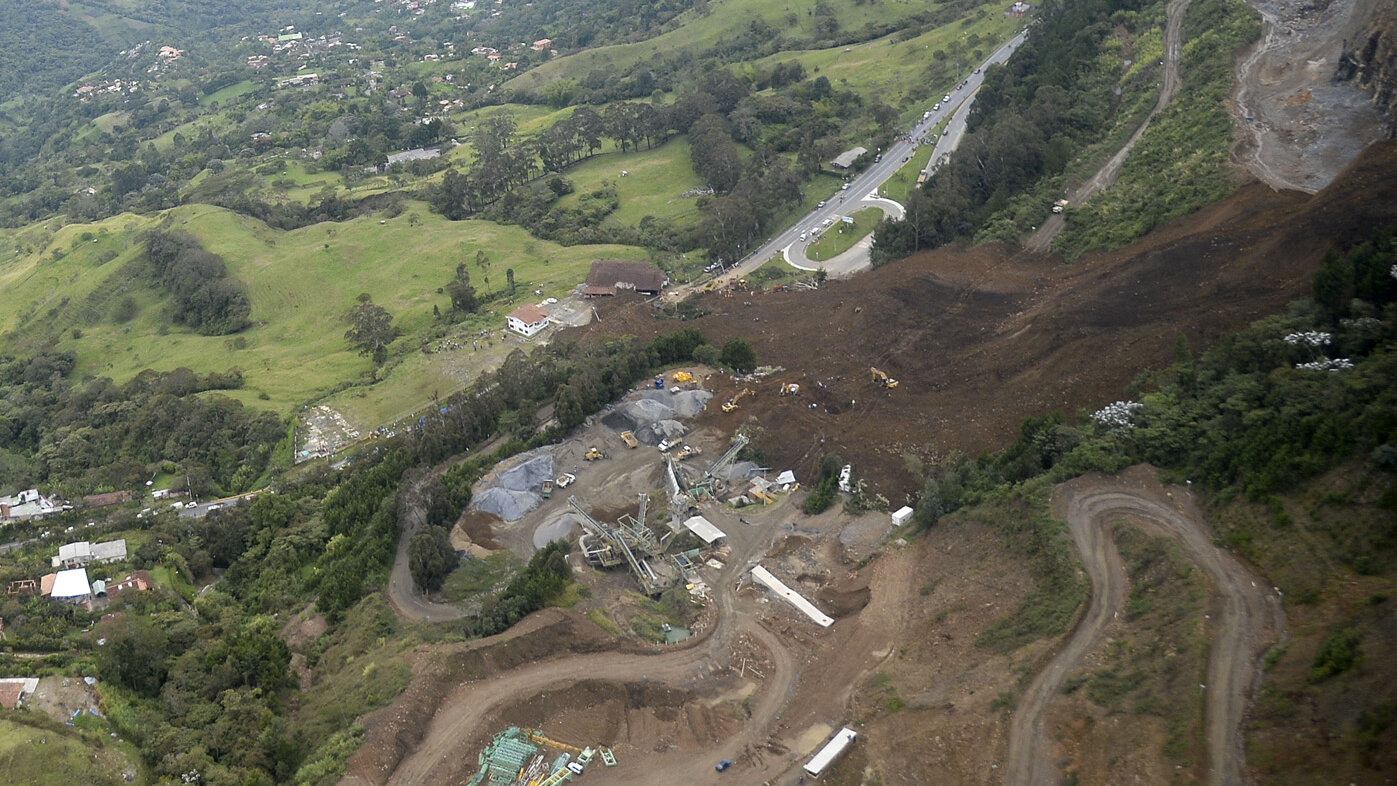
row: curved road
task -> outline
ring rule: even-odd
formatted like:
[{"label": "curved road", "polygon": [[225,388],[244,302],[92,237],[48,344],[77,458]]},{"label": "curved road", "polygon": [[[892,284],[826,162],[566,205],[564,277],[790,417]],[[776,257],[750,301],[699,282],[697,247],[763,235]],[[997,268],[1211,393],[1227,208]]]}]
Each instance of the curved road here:
[{"label": "curved road", "polygon": [[[819,239],[821,233],[812,235],[808,240],[789,245],[782,250],[786,263],[793,267],[805,271],[825,270],[831,277],[842,278],[871,266],[871,249],[873,237],[871,233],[856,241],[850,248],[830,259],[822,262],[809,259],[805,252],[808,247]],[[862,198],[850,211],[855,212],[870,207],[879,208],[886,217],[894,220],[901,219],[905,213],[903,206],[894,200],[883,198],[871,193]],[[833,230],[840,225],[836,222],[825,231]]]},{"label": "curved road", "polygon": [[[873,193],[904,166],[903,157],[910,157],[916,148],[916,143],[899,140],[882,152],[882,158],[852,180],[827,200],[825,205],[811,212],[746,256],[743,260],[716,279],[720,285],[748,274],[788,247],[800,242],[799,234],[813,226],[819,226],[826,219],[837,220],[847,209],[841,200],[858,199],[865,195]],[[973,94],[983,81],[983,70],[992,64],[1004,63],[1029,34],[1026,28],[989,56],[975,72],[965,77],[965,86],[958,89],[968,95]],[[955,107],[952,101],[918,119],[904,137],[916,140],[927,134],[943,119],[952,113]]]},{"label": "curved road", "polygon": [[[653,767],[608,773],[608,784],[651,784],[676,771],[687,772],[686,783],[724,782],[713,770],[712,763],[723,758],[739,760],[743,751],[759,746],[769,738],[772,728],[794,687],[796,671],[794,661],[779,639],[749,617],[737,617],[730,593],[721,593],[717,621],[711,634],[695,646],[683,650],[651,655],[603,652],[534,663],[460,685],[442,702],[423,740],[388,776],[385,783],[397,785],[441,783],[440,768],[461,757],[460,743],[485,723],[499,706],[576,682],[581,679],[623,682],[641,679],[690,689],[727,665],[730,646],[740,632],[752,636],[771,655],[772,665],[742,730],[711,750],[681,758],[673,753]],[[791,765],[787,756],[770,755],[749,763],[752,776],[763,779],[775,776]],[[745,566],[733,563],[715,584],[731,583]],[[346,779],[346,783],[363,783],[357,779]]]},{"label": "curved road", "polygon": [[1245,783],[1242,723],[1250,692],[1259,675],[1259,659],[1270,643],[1284,633],[1284,619],[1278,598],[1267,590],[1268,585],[1233,557],[1213,544],[1210,534],[1192,505],[1156,499],[1117,481],[1084,479],[1059,487],[1054,504],[1055,512],[1065,502],[1065,517],[1093,586],[1088,610],[1060,652],[1041,671],[1025,693],[1010,723],[1006,784],[1056,784],[1061,776],[1054,765],[1053,742],[1044,725],[1045,714],[1069,673],[1079,666],[1123,607],[1129,583],[1111,534],[1113,524],[1123,513],[1145,519],[1144,528],[1172,538],[1208,576],[1213,594],[1221,599],[1222,614],[1211,627],[1214,636],[1207,665],[1205,732],[1208,754],[1207,783],[1222,786]]},{"label": "curved road", "polygon": [[[1143,136],[1153,118],[1173,100],[1182,84],[1179,65],[1181,57],[1181,22],[1192,0],[1171,0],[1166,7],[1167,19],[1165,29],[1163,81],[1156,105],[1122,147],[1105,165],[1083,184],[1067,192],[1066,197],[1071,204],[1078,205],[1087,201],[1097,192],[1109,187],[1115,181],[1126,158],[1136,142]],[[1065,214],[1055,213],[1024,244],[1027,249],[1040,252],[1047,251],[1052,241],[1065,225]]]}]

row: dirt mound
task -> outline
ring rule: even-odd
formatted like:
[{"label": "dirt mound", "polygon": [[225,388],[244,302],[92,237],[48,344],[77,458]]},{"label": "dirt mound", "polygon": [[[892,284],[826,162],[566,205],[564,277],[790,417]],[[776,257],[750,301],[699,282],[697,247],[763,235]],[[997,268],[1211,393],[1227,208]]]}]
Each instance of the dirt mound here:
[{"label": "dirt mound", "polygon": [[[897,505],[919,489],[908,463],[934,463],[953,450],[973,455],[1005,446],[1017,436],[1024,417],[1045,412],[1091,410],[1118,398],[1140,371],[1170,363],[1180,333],[1196,351],[1307,293],[1311,276],[1327,250],[1351,246],[1397,218],[1397,142],[1372,146],[1328,188],[1311,197],[1252,184],[1216,205],[1162,227],[1126,250],[1089,256],[1075,264],[1005,246],[942,249],[893,263],[847,281],[829,282],[816,292],[752,293],[745,301],[704,295],[700,305],[711,312],[691,322],[715,345],[739,336],[751,341],[761,362],[782,365],[787,371],[755,383],[733,384],[714,377],[715,395],[723,399],[748,386],[754,391],[735,414],[705,410],[696,423],[727,429],[748,421],[766,430],[757,444],[772,464],[812,478],[824,453],[838,453],[855,464],[855,473]],[[655,319],[650,309],[607,303],[603,321],[585,328],[587,334],[652,336],[677,329],[679,323]],[[881,388],[870,377],[872,365],[901,381],[892,391]],[[777,396],[779,383],[801,383],[796,397]]]},{"label": "dirt mound", "polygon": [[477,510],[469,510],[458,521],[453,531],[453,538],[457,531],[466,537],[468,541],[490,550],[499,550],[503,548],[494,538],[494,526],[503,522],[499,517],[489,512]]},{"label": "dirt mound", "polygon": [[541,524],[535,529],[532,542],[535,548],[541,549],[553,541],[567,539],[572,533],[580,531],[581,521],[579,517],[571,513],[564,513],[563,515]]}]

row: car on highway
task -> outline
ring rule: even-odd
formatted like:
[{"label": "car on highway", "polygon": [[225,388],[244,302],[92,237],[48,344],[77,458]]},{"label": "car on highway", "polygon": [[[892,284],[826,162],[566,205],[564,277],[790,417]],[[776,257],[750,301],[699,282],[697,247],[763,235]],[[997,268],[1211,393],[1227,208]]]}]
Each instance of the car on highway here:
[{"label": "car on highway", "polygon": [[943,102],[949,102],[950,100],[950,94],[946,94],[943,99]]},{"label": "car on highway", "polygon": [[821,201],[817,204],[817,208],[822,208],[826,206],[826,202],[825,201]]}]

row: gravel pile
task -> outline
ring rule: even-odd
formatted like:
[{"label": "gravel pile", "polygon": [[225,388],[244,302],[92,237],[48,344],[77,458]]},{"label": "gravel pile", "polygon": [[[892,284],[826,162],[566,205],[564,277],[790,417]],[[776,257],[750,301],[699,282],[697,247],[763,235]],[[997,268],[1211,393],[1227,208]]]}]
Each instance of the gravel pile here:
[{"label": "gravel pile", "polygon": [[541,549],[554,541],[567,539],[575,529],[580,531],[581,527],[579,517],[571,513],[566,513],[551,521],[541,524],[534,531],[532,542],[535,549]]},{"label": "gravel pile", "polygon": [[551,455],[541,454],[532,457],[509,469],[498,474],[494,480],[473,496],[470,508],[492,513],[507,521],[518,520],[541,503],[540,489],[544,479],[553,479],[553,460]]},{"label": "gravel pile", "polygon": [[635,431],[639,440],[653,445],[666,436],[678,436],[669,433],[669,426],[651,441],[647,441],[642,435],[649,430],[653,436],[652,426],[661,422],[693,417],[698,414],[712,397],[712,393],[700,390],[671,393],[666,391],[652,390],[644,393],[636,400],[618,406],[602,418],[604,424],[618,431]]}]

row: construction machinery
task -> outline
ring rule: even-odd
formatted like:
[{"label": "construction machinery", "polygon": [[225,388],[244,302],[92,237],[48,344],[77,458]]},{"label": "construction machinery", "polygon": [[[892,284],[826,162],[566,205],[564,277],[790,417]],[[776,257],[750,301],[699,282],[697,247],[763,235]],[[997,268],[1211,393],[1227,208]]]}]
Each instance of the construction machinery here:
[{"label": "construction machinery", "polygon": [[791,396],[798,395],[800,388],[799,384],[793,383],[781,384],[779,395],[782,396]]},{"label": "construction machinery", "polygon": [[640,493],[637,517],[623,514],[615,527],[610,527],[596,520],[582,508],[574,496],[569,496],[568,503],[581,518],[584,533],[579,539],[579,547],[588,563],[600,568],[610,568],[623,564],[627,565],[645,593],[651,596],[657,596],[677,582],[678,577],[666,560],[661,557],[673,536],[672,532],[660,538],[645,524],[648,494]]},{"label": "construction machinery", "polygon": [[899,384],[897,380],[890,377],[887,374],[875,367],[871,367],[870,371],[873,381],[886,389],[891,389],[896,388]]},{"label": "construction machinery", "polygon": [[685,369],[680,371],[676,371],[673,375],[673,382],[680,385],[691,382],[694,380],[693,374]]},{"label": "construction machinery", "polygon": [[627,447],[633,449],[638,447],[639,443],[633,432],[628,430],[620,433],[620,438]]},{"label": "construction machinery", "polygon": [[595,447],[589,447],[583,457],[586,461],[593,461],[606,458],[606,454],[602,451]]},{"label": "construction machinery", "polygon": [[571,473],[564,473],[556,479],[556,486],[559,488],[566,488],[576,481],[576,476]]},{"label": "construction machinery", "polygon": [[554,481],[551,479],[546,479],[542,481],[541,490],[541,497],[544,499],[550,499],[554,486]]},{"label": "construction machinery", "polygon": [[705,499],[715,499],[726,490],[726,479],[719,476],[721,471],[734,461],[743,448],[750,442],[744,434],[738,434],[729,449],[712,464],[697,481],[690,481],[687,473],[672,453],[668,459],[668,469],[674,478],[675,488],[671,489],[671,493],[678,493],[683,499],[672,500],[673,508],[686,507]]},{"label": "construction machinery", "polygon": [[675,455],[677,459],[682,460],[701,453],[701,449],[698,447],[685,444],[681,448]]},{"label": "construction machinery", "polygon": [[723,412],[728,413],[734,411],[737,407],[737,403],[745,396],[751,395],[752,391],[748,388],[745,388],[726,401],[721,408]]}]

